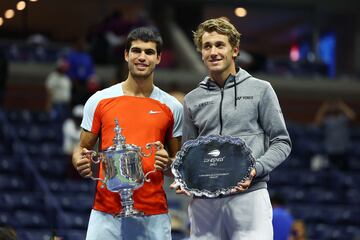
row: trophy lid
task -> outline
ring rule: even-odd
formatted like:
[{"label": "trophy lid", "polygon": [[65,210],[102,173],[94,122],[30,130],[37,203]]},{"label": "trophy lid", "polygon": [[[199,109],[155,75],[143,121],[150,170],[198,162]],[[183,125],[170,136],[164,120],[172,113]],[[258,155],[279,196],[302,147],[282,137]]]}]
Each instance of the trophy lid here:
[{"label": "trophy lid", "polygon": [[121,130],[122,130],[119,125],[118,119],[116,117],[115,120],[115,127],[114,129],[115,135],[113,139],[113,145],[108,148],[107,151],[118,150],[120,150],[126,148],[126,144],[125,141],[126,141],[125,137],[121,134]]},{"label": "trophy lid", "polygon": [[119,125],[118,119],[116,117],[115,119],[115,127],[114,129],[115,135],[113,139],[113,143],[115,143],[106,150],[108,151],[127,150],[133,150],[137,151],[138,149],[139,148],[132,144],[126,144],[126,140],[124,136],[123,136],[121,132],[122,128]]}]

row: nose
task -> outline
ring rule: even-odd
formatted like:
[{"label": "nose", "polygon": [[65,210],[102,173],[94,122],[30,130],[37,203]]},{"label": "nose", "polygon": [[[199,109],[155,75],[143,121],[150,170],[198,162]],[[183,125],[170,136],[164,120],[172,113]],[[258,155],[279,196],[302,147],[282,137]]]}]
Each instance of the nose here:
[{"label": "nose", "polygon": [[140,53],[138,58],[140,59],[138,60],[144,61],[145,59],[145,55],[146,55],[144,51],[140,51],[142,52]]},{"label": "nose", "polygon": [[217,55],[217,50],[215,46],[212,46],[210,50],[210,55],[213,56]]}]

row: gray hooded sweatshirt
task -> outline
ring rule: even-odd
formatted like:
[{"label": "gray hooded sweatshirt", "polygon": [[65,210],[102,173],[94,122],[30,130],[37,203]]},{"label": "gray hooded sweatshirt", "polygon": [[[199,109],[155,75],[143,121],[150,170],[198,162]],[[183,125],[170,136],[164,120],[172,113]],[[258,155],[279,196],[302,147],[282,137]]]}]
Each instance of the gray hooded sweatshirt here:
[{"label": "gray hooded sweatshirt", "polygon": [[239,137],[245,141],[247,145],[251,150],[256,161],[255,166],[257,174],[247,192],[267,187],[270,172],[287,158],[291,150],[291,141],[288,134],[281,109],[276,95],[270,83],[253,77],[243,69],[239,69],[235,76],[230,75],[226,81],[223,88],[219,87],[214,81],[207,77],[200,83],[198,87],[186,95],[184,101],[184,117],[182,138],[184,142],[191,139],[195,139],[199,136],[220,135],[227,135]]}]

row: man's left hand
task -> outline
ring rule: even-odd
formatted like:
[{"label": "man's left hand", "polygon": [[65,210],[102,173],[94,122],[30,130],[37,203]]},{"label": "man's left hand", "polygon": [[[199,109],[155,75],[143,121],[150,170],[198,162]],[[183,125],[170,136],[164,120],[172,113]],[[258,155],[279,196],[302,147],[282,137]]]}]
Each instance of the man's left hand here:
[{"label": "man's left hand", "polygon": [[245,181],[239,182],[232,190],[231,188],[231,193],[234,194],[234,193],[243,192],[247,190],[250,186],[254,177],[256,176],[256,172],[255,168],[253,168],[250,173],[250,175]]}]

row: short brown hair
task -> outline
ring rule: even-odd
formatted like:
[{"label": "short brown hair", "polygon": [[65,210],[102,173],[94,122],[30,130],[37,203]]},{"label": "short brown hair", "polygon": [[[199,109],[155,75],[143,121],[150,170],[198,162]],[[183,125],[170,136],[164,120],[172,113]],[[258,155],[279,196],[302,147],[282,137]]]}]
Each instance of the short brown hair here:
[{"label": "short brown hair", "polygon": [[239,47],[240,41],[240,37],[241,35],[230,21],[225,17],[219,17],[221,18],[216,18],[207,20],[200,24],[197,29],[193,34],[193,39],[195,44],[198,51],[201,51],[202,45],[202,37],[205,32],[214,32],[214,31],[220,34],[225,35],[227,36],[232,47]]}]

